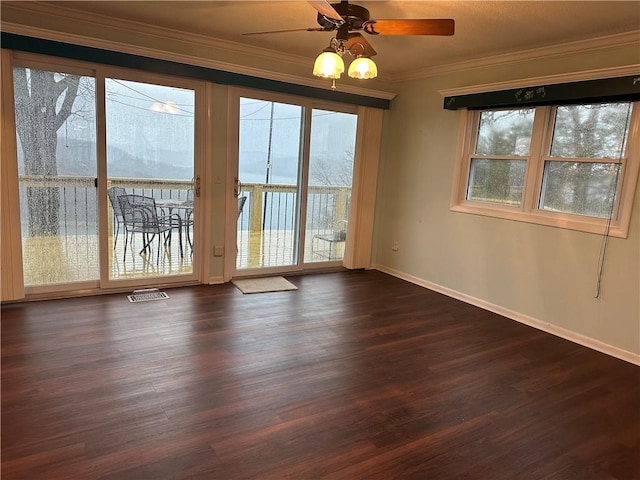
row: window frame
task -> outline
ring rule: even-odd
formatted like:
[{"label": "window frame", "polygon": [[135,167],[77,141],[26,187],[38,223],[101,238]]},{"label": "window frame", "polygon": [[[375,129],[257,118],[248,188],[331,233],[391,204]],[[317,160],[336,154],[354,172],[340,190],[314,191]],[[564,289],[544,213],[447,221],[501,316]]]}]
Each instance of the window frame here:
[{"label": "window frame", "polygon": [[[472,158],[492,158],[501,156],[479,155],[475,153],[481,114],[485,111],[507,110],[518,109],[518,107],[469,110],[461,110],[450,211],[474,214],[530,223],[591,233],[602,234],[623,238],[627,238],[640,164],[640,102],[631,102],[632,110],[626,140],[625,149],[621,158],[613,162],[609,159],[575,158],[552,157],[550,153],[555,116],[556,105],[535,107],[535,112],[529,156],[512,156],[526,159],[526,163],[522,196],[520,205],[493,203],[467,199]],[[575,161],[587,163],[595,162],[621,164],[611,220],[605,218],[540,209],[540,205],[544,176],[545,161]],[[596,102],[583,102],[586,106]]]}]

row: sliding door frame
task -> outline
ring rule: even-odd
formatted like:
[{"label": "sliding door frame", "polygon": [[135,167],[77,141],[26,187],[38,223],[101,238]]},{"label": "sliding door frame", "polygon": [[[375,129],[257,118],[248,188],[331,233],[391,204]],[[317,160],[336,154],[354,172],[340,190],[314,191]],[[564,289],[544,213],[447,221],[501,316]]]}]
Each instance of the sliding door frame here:
[{"label": "sliding door frame", "polygon": [[[194,90],[195,95],[194,142],[194,178],[202,177],[206,152],[205,139],[210,120],[209,116],[207,84],[203,81],[93,63],[29,53],[3,50],[4,66],[11,66],[8,72],[3,72],[3,97],[14,96],[12,70],[14,65],[80,74],[93,77],[95,81],[96,123],[96,160],[99,260],[99,278],[95,280],[24,287],[24,278],[13,278],[13,283],[21,282],[26,299],[64,295],[80,295],[123,290],[141,286],[161,286],[207,283],[209,270],[206,266],[209,237],[202,225],[202,219],[210,213],[210,207],[200,200],[208,195],[207,182],[201,180],[201,194],[194,197],[194,231],[193,240],[194,248],[191,274],[121,280],[110,280],[108,271],[109,243],[108,236],[102,232],[108,232],[107,163],[105,89],[105,78],[114,78]],[[17,145],[2,159],[17,164]],[[14,233],[16,225],[12,224],[12,236],[21,237],[20,229]],[[3,132],[4,135],[16,135],[15,126],[13,122],[13,132]],[[15,119],[15,111],[7,113]],[[12,126],[5,123],[3,129]]]},{"label": "sliding door frame", "polygon": [[[193,167],[194,179],[201,179],[204,150],[204,143],[206,102],[206,84],[201,81],[121,68],[107,67],[97,68],[97,82],[102,90],[102,95],[96,99],[99,103],[98,114],[98,151],[99,170],[98,183],[98,196],[102,199],[99,203],[101,209],[100,216],[105,222],[103,228],[107,228],[107,191],[108,173],[107,169],[106,118],[105,89],[106,79],[116,79],[193,90],[195,98],[194,135],[194,162]],[[123,287],[130,287],[202,283],[201,267],[205,250],[200,241],[201,221],[202,217],[201,210],[204,182],[200,181],[200,195],[194,195],[194,248],[192,260],[192,274],[186,274],[145,278],[139,278],[128,280],[110,279],[108,269],[108,258],[110,246],[106,235],[99,235],[100,242],[101,264],[106,267],[101,269],[101,287],[108,289]],[[185,250],[185,255],[190,254]]]},{"label": "sliding door frame", "polygon": [[225,252],[237,252],[237,202],[235,196],[239,174],[239,142],[240,98],[247,98],[302,106],[303,126],[298,171],[298,198],[296,211],[297,231],[297,246],[295,264],[284,266],[243,269],[239,270],[236,266],[236,255],[226,255],[224,265],[224,280],[227,281],[235,277],[242,277],[300,272],[306,269],[333,268],[342,266],[342,260],[324,262],[304,263],[307,209],[312,117],[313,109],[327,110],[358,115],[358,107],[353,105],[323,101],[309,98],[238,87],[230,87],[228,93],[227,177],[226,181],[227,201],[225,231]]}]

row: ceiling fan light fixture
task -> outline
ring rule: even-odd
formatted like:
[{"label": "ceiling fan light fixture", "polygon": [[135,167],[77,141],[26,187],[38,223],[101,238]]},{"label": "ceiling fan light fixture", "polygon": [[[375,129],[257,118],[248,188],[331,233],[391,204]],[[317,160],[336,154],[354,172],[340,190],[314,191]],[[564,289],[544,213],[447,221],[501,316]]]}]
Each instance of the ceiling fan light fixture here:
[{"label": "ceiling fan light fixture", "polygon": [[377,77],[377,67],[375,63],[371,59],[367,57],[359,56],[351,63],[349,67],[348,72],[349,77],[353,78],[362,79],[371,79]]},{"label": "ceiling fan light fixture", "polygon": [[340,78],[341,74],[344,72],[345,68],[344,62],[341,56],[336,53],[332,48],[327,48],[315,59],[313,70],[313,75],[324,78],[336,79]]}]

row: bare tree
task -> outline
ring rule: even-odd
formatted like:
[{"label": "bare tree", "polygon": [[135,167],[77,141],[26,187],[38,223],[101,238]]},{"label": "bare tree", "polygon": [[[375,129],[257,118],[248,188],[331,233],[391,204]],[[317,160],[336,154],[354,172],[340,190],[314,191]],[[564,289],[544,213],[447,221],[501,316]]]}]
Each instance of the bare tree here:
[{"label": "bare tree", "polygon": [[352,150],[347,150],[341,159],[337,161],[324,158],[319,158],[313,162],[310,171],[311,182],[316,185],[329,186],[351,186],[352,182],[354,154]]},{"label": "bare tree", "polygon": [[[14,72],[14,82],[16,109],[16,126],[21,146],[24,153],[25,175],[57,176],[57,132],[71,114],[73,105],[77,96],[80,78],[79,76],[15,67]],[[60,204],[59,189],[55,187],[27,187],[29,236],[44,236],[57,235],[59,231],[59,214]]]}]

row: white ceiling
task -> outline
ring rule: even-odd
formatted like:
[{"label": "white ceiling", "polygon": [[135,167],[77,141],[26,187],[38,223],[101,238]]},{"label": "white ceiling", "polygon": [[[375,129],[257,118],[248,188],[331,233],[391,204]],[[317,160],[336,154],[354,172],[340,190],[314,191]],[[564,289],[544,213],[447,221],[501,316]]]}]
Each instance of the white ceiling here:
[{"label": "white ceiling", "polygon": [[[369,9],[372,19],[453,18],[457,24],[454,37],[419,36],[367,36],[367,40],[379,52],[375,59],[380,71],[388,75],[400,75],[432,67],[541,47],[640,30],[640,1],[427,1],[355,1],[354,2]],[[316,11],[305,1],[76,1],[42,2],[56,5],[59,14],[71,9],[192,33],[305,57],[313,58],[328,44],[332,34],[327,32],[302,32],[247,36],[241,34],[260,31],[316,27]]]}]

